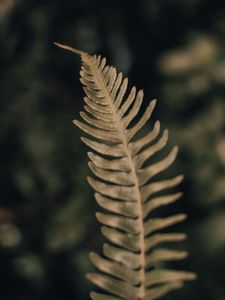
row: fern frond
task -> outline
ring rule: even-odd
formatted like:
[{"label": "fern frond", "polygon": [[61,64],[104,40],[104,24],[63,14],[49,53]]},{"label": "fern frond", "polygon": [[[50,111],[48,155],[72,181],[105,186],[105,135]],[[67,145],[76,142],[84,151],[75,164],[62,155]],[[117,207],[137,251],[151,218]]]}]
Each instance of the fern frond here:
[{"label": "fern frond", "polygon": [[[182,181],[182,175],[166,180],[154,180],[154,177],[172,165],[176,157],[178,149],[174,147],[165,158],[155,163],[149,164],[149,159],[166,146],[168,139],[168,130],[164,131],[160,138],[160,121],[155,122],[152,130],[143,137],[134,138],[150,118],[156,104],[156,100],[152,100],[139,120],[134,125],[134,119],[138,114],[142,105],[144,93],[133,88],[127,93],[128,79],[123,79],[121,73],[118,74],[114,67],[106,65],[106,59],[99,56],[91,56],[81,51],[73,50],[72,51],[82,56],[82,66],[80,74],[86,96],[84,99],[86,112],[79,113],[83,121],[75,120],[75,124],[94,139],[82,137],[82,141],[95,151],[87,153],[90,159],[89,166],[96,178],[88,178],[89,183],[95,191],[96,202],[106,211],[96,214],[98,221],[103,225],[101,229],[102,233],[110,243],[103,246],[103,257],[93,253],[89,254],[91,261],[100,272],[87,275],[87,278],[109,294],[90,293],[93,300],[119,300],[123,299],[134,300],[142,299],[147,300],[157,299],[182,286],[184,281],[193,280],[196,275],[192,273],[161,268],[162,262],[182,259],[187,256],[187,252],[178,250],[172,250],[164,246],[168,243],[181,241],[185,239],[186,235],[179,233],[162,233],[160,232],[186,219],[184,213],[164,218],[155,218],[151,217],[152,212],[162,206],[175,202],[181,197],[181,193],[157,195],[158,193],[175,187]],[[71,50],[71,47],[63,46],[61,47]]]}]

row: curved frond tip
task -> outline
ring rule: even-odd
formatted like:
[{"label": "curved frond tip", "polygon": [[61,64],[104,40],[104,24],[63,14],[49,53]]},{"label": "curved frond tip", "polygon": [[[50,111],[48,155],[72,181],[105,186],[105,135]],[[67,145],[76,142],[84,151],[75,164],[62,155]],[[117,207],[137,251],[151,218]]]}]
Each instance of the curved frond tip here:
[{"label": "curved frond tip", "polygon": [[156,100],[150,101],[143,114],[139,117],[144,97],[143,90],[138,91],[135,87],[128,91],[128,79],[123,77],[114,67],[106,65],[106,59],[99,56],[91,56],[82,51],[63,45],[54,43],[58,46],[80,55],[82,59],[81,80],[86,95],[84,108],[86,112],[80,112],[82,121],[77,120],[73,123],[92,138],[82,137],[82,141],[94,151],[87,153],[90,159],[89,166],[95,178],[88,177],[88,182],[96,192],[95,197],[97,202],[104,211],[96,213],[96,218],[102,225],[101,231],[110,244],[103,244],[103,256],[94,253],[90,253],[90,259],[97,269],[97,273],[87,275],[88,279],[103,290],[103,294],[94,292],[90,293],[93,300],[152,300],[160,298],[170,292],[183,286],[183,282],[195,279],[195,273],[166,269],[162,267],[164,262],[184,259],[187,255],[186,251],[171,249],[166,245],[182,241],[186,238],[186,234],[170,232],[169,228],[187,219],[185,214],[179,214],[162,218],[153,217],[152,212],[161,207],[171,204],[180,199],[181,193],[174,193],[170,190],[178,185],[183,179],[182,175],[169,179],[159,180],[156,176],[165,171],[174,163],[178,150],[176,146],[172,148],[164,158],[157,161],[155,157],[167,146],[168,138],[168,129],[160,134],[160,122],[156,121],[149,132],[141,136],[141,131],[146,124],[151,125],[149,121],[156,104]]},{"label": "curved frond tip", "polygon": [[81,56],[83,55],[87,55],[87,53],[83,51],[77,49],[63,44],[57,42],[53,42],[54,45],[58,47],[69,51]]}]

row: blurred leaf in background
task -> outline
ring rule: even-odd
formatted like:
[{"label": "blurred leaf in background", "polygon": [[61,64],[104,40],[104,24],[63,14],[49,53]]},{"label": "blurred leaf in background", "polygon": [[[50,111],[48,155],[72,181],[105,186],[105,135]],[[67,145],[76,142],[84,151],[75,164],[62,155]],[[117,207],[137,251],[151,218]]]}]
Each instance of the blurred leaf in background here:
[{"label": "blurred leaf in background", "polygon": [[85,273],[90,270],[88,252],[99,247],[100,240],[99,228],[94,218],[95,204],[92,192],[85,179],[88,172],[85,146],[80,143],[80,131],[72,126],[72,119],[77,117],[82,105],[82,90],[78,80],[80,63],[77,57],[54,48],[53,41],[66,43],[94,54],[99,53],[108,58],[108,63],[112,64],[130,78],[130,84],[145,89],[145,98],[158,98],[158,105],[153,117],[161,119],[163,126],[169,128],[172,141],[180,146],[180,154],[176,164],[176,172],[185,173],[186,179],[182,187],[186,195],[177,207],[171,206],[170,210],[177,209],[189,213],[189,219],[182,229],[189,233],[189,239],[184,246],[190,250],[191,256],[179,267],[199,273],[199,280],[166,298],[220,300],[225,299],[225,113],[225,3],[221,0],[170,0],[110,1],[84,0],[70,1],[0,0],[0,7],[0,83],[1,87],[0,118],[1,171],[0,176],[0,283],[1,299],[30,300],[42,299],[51,300],[88,299],[89,284],[85,281]]}]

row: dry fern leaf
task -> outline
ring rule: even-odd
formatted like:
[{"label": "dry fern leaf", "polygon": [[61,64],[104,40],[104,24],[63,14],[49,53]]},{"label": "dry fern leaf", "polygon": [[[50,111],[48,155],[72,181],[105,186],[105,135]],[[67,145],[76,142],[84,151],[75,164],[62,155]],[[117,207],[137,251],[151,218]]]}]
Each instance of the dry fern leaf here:
[{"label": "dry fern leaf", "polygon": [[82,65],[80,74],[85,93],[85,112],[81,112],[80,115],[84,122],[77,120],[73,123],[94,138],[92,139],[82,137],[82,141],[94,151],[87,153],[90,159],[89,166],[96,179],[88,178],[89,183],[95,191],[96,202],[107,212],[95,214],[98,220],[102,225],[102,233],[110,243],[103,246],[103,257],[95,253],[90,253],[90,259],[100,273],[87,274],[87,278],[107,293],[91,293],[91,299],[96,300],[136,300],[140,299],[149,300],[158,299],[175,289],[182,287],[184,281],[193,280],[196,275],[192,273],[161,268],[163,262],[184,259],[187,255],[186,251],[174,250],[165,247],[166,243],[183,241],[186,234],[177,233],[159,232],[177,223],[181,222],[187,217],[183,214],[179,214],[165,218],[151,218],[151,213],[160,206],[167,205],[180,199],[181,193],[156,195],[160,192],[176,186],[183,180],[181,175],[171,179],[159,181],[153,178],[173,164],[177,154],[177,147],[173,148],[165,158],[158,162],[149,165],[147,160],[166,146],[169,131],[165,130],[160,138],[160,124],[157,120],[150,132],[143,137],[134,138],[150,118],[157,100],[151,101],[140,119],[134,124],[134,119],[139,113],[143,99],[143,90],[137,91],[135,86],[127,93],[128,79],[117,73],[115,67],[106,65],[106,59],[99,56],[93,56],[64,45],[56,44],[80,55],[82,60]]}]

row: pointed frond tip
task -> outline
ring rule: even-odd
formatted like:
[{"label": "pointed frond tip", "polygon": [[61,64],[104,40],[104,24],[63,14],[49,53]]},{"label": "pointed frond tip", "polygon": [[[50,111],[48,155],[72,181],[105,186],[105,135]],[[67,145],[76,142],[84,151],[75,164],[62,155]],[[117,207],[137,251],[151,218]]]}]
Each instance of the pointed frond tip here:
[{"label": "pointed frond tip", "polygon": [[63,44],[57,42],[53,42],[53,44],[60,48],[67,50],[76,54],[80,56],[87,55],[89,54],[85,52],[74,48]]}]

